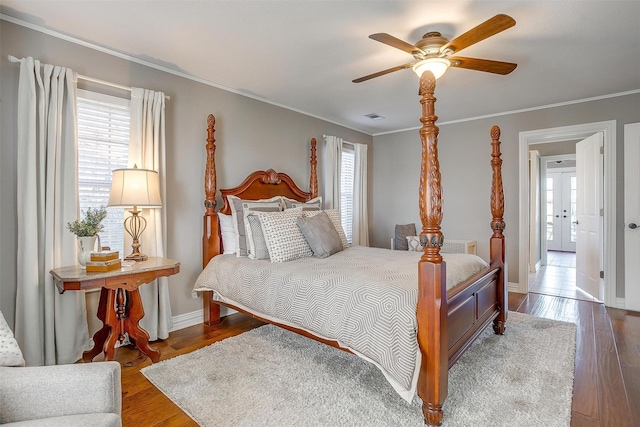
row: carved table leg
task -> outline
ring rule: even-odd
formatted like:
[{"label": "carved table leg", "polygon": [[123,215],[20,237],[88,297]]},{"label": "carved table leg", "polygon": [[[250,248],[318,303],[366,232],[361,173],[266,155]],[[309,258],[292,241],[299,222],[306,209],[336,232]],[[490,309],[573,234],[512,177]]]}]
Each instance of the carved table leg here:
[{"label": "carved table leg", "polygon": [[93,338],[94,344],[92,349],[84,352],[82,358],[84,362],[88,362],[92,361],[94,357],[103,351],[104,344],[111,330],[111,326],[106,323],[106,314],[108,295],[108,289],[102,288],[101,290],[97,314],[98,319],[102,320],[103,325],[101,329],[94,334]]},{"label": "carved table leg", "polygon": [[138,289],[127,291],[123,288],[113,289],[102,288],[100,298],[97,316],[103,323],[103,327],[93,335],[94,345],[92,349],[83,353],[83,362],[90,362],[99,352],[104,352],[105,360],[114,360],[116,342],[124,340],[124,334],[128,333],[131,341],[135,343],[140,352],[149,357],[154,363],[160,360],[161,352],[149,346],[149,334],[139,326],[139,321],[145,316],[141,298]]},{"label": "carved table leg", "polygon": [[115,352],[115,345],[122,333],[118,320],[118,315],[116,311],[117,290],[112,289],[108,289],[107,307],[106,314],[106,322],[110,327],[109,333],[104,343],[103,350],[105,356],[105,360],[113,360]]},{"label": "carved table leg", "polygon": [[144,311],[140,294],[138,289],[133,291],[127,292],[127,300],[128,313],[125,322],[124,328],[129,334],[130,339],[134,341],[139,351],[148,356],[154,363],[160,360],[161,352],[148,346],[149,336],[147,332],[139,326],[139,322],[144,316]]}]

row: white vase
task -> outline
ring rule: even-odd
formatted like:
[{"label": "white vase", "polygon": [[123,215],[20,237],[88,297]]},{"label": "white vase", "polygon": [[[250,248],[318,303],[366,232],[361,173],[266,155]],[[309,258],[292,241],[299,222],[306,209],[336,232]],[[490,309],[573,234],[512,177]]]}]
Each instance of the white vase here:
[{"label": "white vase", "polygon": [[78,236],[77,238],[78,246],[78,261],[82,268],[84,269],[86,265],[86,262],[90,260],[90,255],[92,251],[95,251],[95,245],[97,240],[97,236],[82,237]]}]

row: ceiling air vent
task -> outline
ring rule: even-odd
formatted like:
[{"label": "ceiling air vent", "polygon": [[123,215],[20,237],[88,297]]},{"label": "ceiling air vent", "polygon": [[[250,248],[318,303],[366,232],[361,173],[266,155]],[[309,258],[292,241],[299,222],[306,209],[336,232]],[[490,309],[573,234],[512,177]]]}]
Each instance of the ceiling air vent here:
[{"label": "ceiling air vent", "polygon": [[369,113],[371,114],[366,114],[365,117],[367,117],[371,119],[372,120],[382,120],[386,118],[382,116],[375,113]]}]

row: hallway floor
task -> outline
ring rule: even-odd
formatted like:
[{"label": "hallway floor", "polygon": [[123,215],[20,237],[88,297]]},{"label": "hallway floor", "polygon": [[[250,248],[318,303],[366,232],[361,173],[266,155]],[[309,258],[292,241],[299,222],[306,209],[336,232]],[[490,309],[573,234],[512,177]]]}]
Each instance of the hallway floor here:
[{"label": "hallway floor", "polygon": [[535,273],[529,273],[529,292],[547,295],[558,296],[585,301],[600,302],[576,286],[576,271],[575,266],[576,258],[576,254],[571,252],[547,251],[547,258],[548,265],[542,267]]}]

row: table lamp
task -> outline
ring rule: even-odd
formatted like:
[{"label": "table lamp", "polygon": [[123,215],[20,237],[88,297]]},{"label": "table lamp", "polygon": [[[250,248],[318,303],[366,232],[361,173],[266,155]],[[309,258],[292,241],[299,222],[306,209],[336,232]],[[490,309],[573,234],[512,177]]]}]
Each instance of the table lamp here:
[{"label": "table lamp", "polygon": [[134,207],[129,211],[132,215],[124,220],[124,227],[126,231],[133,239],[132,246],[132,253],[124,258],[126,260],[145,261],[148,257],[140,252],[140,237],[147,225],[146,219],[140,215],[138,208],[160,208],[162,204],[160,196],[158,172],[147,169],[139,169],[135,164],[133,168],[121,169],[117,169],[113,170],[111,190],[108,205],[110,207]]}]

